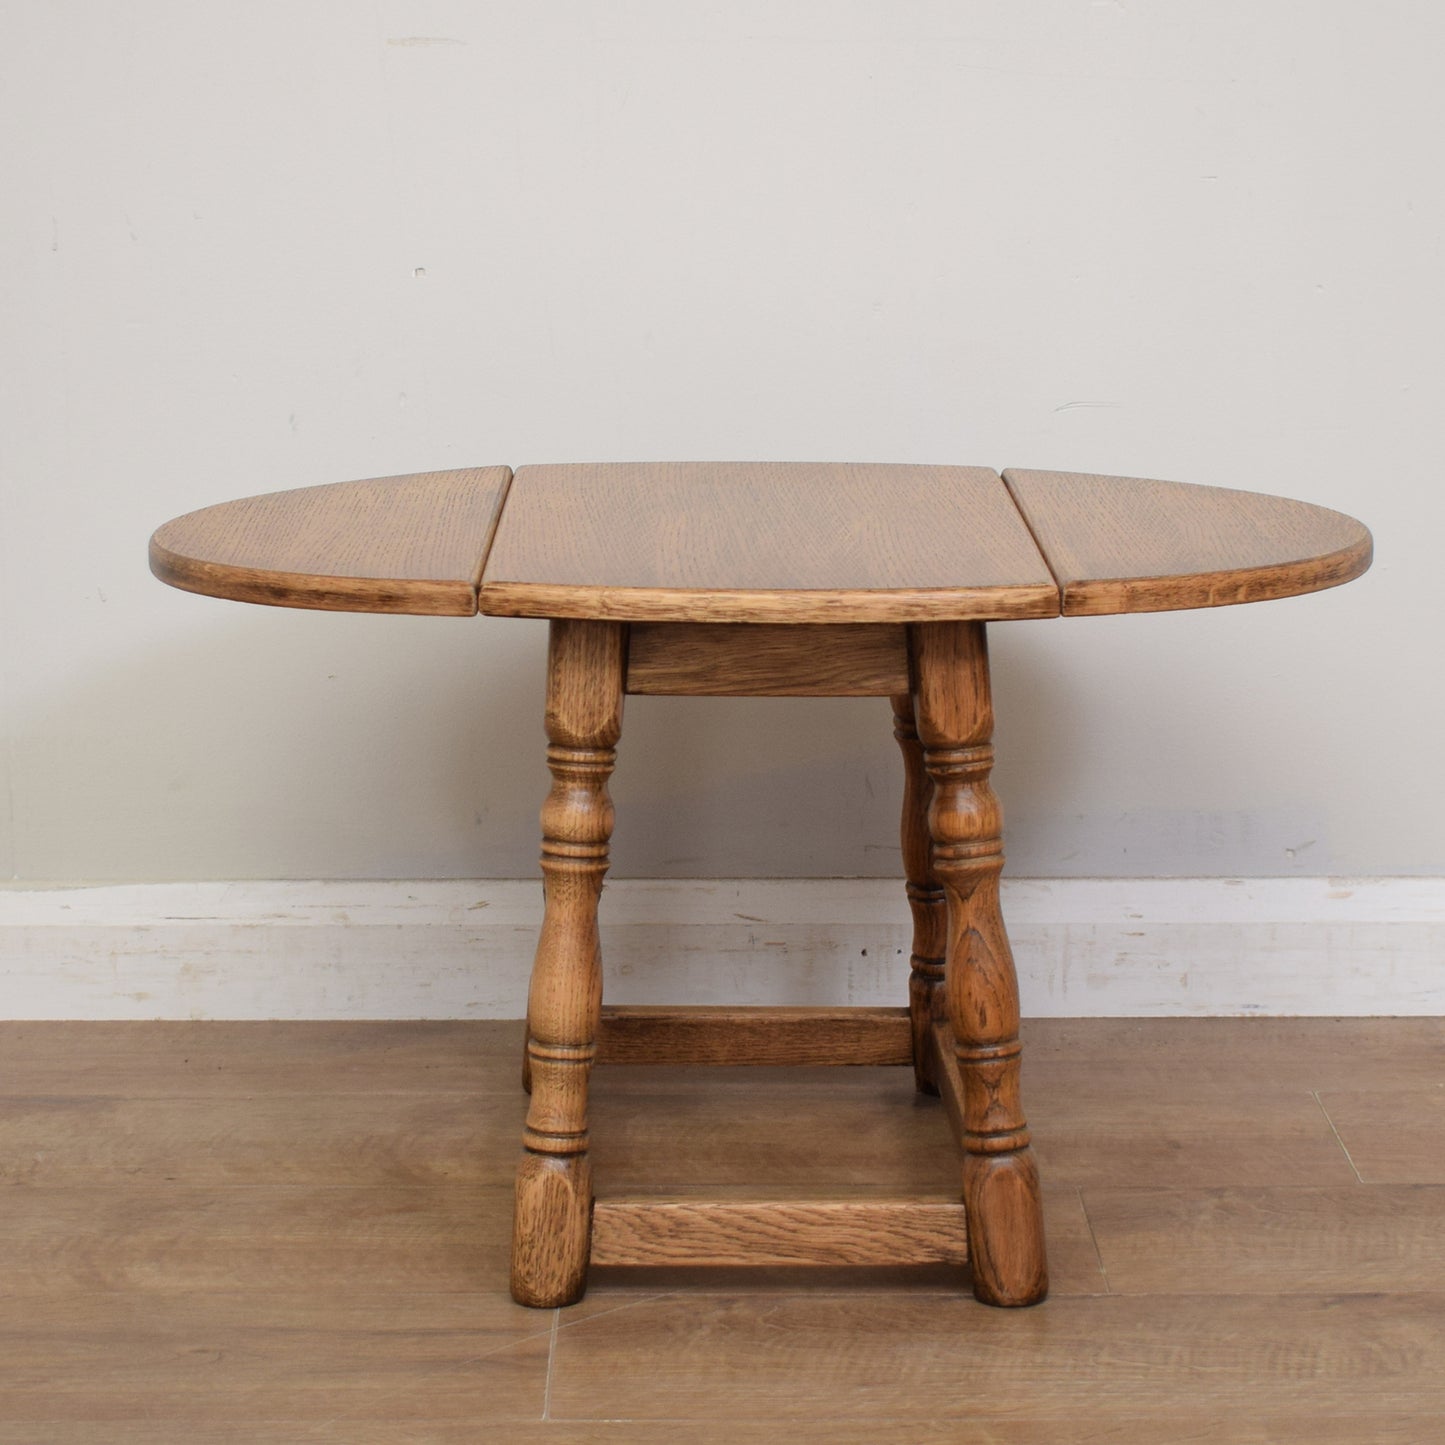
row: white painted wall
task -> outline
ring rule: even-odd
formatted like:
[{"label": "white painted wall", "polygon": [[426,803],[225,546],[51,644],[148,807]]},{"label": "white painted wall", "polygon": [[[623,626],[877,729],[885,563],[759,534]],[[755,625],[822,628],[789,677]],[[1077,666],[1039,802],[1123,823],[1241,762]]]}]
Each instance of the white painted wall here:
[{"label": "white painted wall", "polygon": [[[1441,160],[1444,9],[1430,0],[1216,0],[1209,4],[1017,0],[594,0],[530,5],[451,0],[9,1],[0,12],[0,719],[0,878],[75,880],[532,877],[540,793],[540,623],[322,616],[236,606],[165,590],[144,571],[146,535],[171,514],[252,491],[469,463],[685,457],[921,460],[1113,471],[1280,491],[1355,512],[1375,527],[1379,562],[1363,582],[1314,598],[1208,614],[1004,624],[994,629],[1003,792],[1014,876],[1445,874],[1439,738],[1445,734],[1438,563],[1445,523],[1437,418],[1445,375]],[[631,702],[619,775],[618,877],[892,874],[899,786],[885,703],[645,700]]]}]

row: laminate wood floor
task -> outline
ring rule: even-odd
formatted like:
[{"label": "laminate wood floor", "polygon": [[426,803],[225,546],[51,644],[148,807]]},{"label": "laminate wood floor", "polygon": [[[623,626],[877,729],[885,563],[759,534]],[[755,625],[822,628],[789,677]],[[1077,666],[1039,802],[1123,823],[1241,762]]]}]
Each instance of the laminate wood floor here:
[{"label": "laminate wood floor", "polygon": [[[975,1304],[958,1270],[597,1270],[585,1302],[564,1311],[525,1311],[507,1298],[510,1183],[524,1103],[518,1084],[518,1023],[0,1023],[0,1445],[246,1445],[504,1442],[922,1442],[1084,1445],[1088,1442],[1445,1442],[1445,1020],[1340,1020],[1036,1021],[1025,1028],[1025,1094],[1046,1185],[1053,1295],[1037,1309],[1004,1313]],[[953,1188],[957,1170],[939,1105],[915,1098],[907,1070],[648,1069],[598,1069],[594,1125],[599,1192],[934,1192]]]}]

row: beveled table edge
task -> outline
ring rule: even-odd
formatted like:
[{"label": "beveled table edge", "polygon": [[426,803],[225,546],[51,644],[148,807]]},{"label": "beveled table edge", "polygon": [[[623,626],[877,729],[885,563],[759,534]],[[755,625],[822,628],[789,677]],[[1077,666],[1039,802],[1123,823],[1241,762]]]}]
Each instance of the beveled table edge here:
[{"label": "beveled table edge", "polygon": [[1175,610],[1198,610],[1301,596],[1342,585],[1366,573],[1373,559],[1373,539],[1367,528],[1360,542],[1320,556],[1289,562],[1218,571],[1155,577],[1103,578],[1062,584],[1062,616],[1122,615]]},{"label": "beveled table edge", "polygon": [[181,590],[222,599],[297,609],[409,615],[474,616],[478,611],[476,586],[467,582],[397,578],[382,579],[278,571],[198,560],[175,553],[158,540],[159,528],[148,544],[150,569],[159,580]]},{"label": "beveled table edge", "polygon": [[765,624],[816,623],[898,623],[949,620],[997,620],[1053,617],[1060,614],[1059,592],[1053,582],[1007,586],[925,589],[756,590],[599,587],[497,581],[481,585],[477,610],[483,615],[540,618],[574,618],[626,622],[724,622]]}]

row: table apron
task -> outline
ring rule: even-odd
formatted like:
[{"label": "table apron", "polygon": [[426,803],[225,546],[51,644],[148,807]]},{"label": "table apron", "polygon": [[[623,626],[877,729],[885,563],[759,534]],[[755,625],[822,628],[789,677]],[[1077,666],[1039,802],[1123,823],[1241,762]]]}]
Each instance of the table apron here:
[{"label": "table apron", "polygon": [[774,696],[887,696],[909,692],[906,626],[895,623],[862,624],[634,623],[630,628],[625,688],[630,695]]}]

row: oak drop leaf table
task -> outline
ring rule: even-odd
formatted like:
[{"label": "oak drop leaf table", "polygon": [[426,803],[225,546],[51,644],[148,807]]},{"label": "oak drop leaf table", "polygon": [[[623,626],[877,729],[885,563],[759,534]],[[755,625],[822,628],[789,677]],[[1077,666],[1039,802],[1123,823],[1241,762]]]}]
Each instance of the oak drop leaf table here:
[{"label": "oak drop leaf table", "polygon": [[[1018,985],[998,900],[1002,814],[990,784],[993,725],[984,625],[995,620],[1200,608],[1284,597],[1348,582],[1370,565],[1371,534],[1350,516],[1276,496],[1142,479],[942,466],[682,463],[487,467],[337,484],[248,498],[190,513],[161,527],[151,541],[151,568],[170,585],[219,597],[309,609],[550,618],[545,724],[553,785],[542,810],[545,910],[529,994],[525,1071],[531,1092],[517,1182],[511,1289],[522,1304],[555,1307],[581,1298],[589,1264],[869,1264],[968,1261],[977,1298],[993,1305],[1031,1305],[1048,1291],[1038,1176],[1021,1101]],[[914,929],[907,1009],[603,1009],[597,912],[614,818],[608,791],[626,694],[889,696],[906,773],[901,848]],[[594,1198],[586,1128],[589,1073],[596,1061],[912,1064],[919,1090],[941,1095],[962,1151],[962,1200]]]}]

